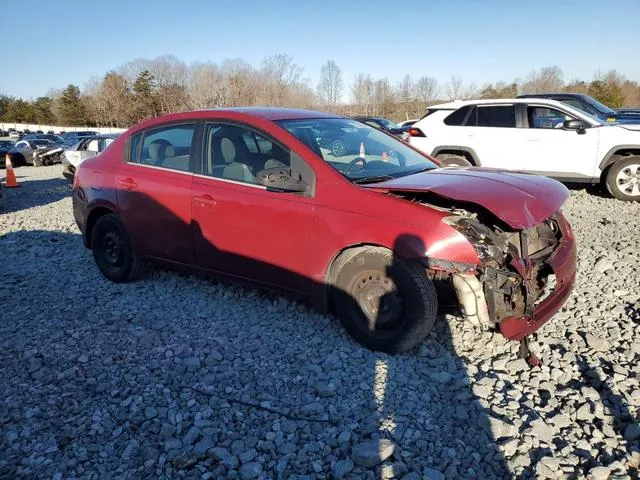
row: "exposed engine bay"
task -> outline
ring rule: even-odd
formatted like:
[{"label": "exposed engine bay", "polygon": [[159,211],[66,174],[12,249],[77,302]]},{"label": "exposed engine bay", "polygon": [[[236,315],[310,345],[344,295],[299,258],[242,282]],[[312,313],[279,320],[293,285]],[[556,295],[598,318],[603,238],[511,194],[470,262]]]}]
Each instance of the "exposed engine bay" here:
[{"label": "exposed engine bay", "polygon": [[455,290],[462,312],[467,319],[476,324],[488,326],[494,325],[509,317],[528,317],[532,315],[533,309],[552,291],[555,279],[552,269],[546,262],[558,247],[562,236],[561,229],[555,214],[532,228],[519,230],[513,229],[484,209],[473,204],[453,207],[446,205],[445,199],[435,196],[421,196],[413,194],[411,198],[403,197],[449,213],[444,221],[465,236],[475,248],[481,263],[474,271],[460,271],[455,268],[436,268],[435,279],[449,281]]}]

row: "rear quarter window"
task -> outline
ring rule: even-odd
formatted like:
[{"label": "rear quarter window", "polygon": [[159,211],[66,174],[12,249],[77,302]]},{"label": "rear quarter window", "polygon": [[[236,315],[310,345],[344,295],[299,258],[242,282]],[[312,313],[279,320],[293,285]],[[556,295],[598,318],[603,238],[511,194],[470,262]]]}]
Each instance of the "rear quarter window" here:
[{"label": "rear quarter window", "polygon": [[444,120],[444,124],[452,126],[461,126],[465,124],[465,121],[472,106],[464,106],[450,114]]}]

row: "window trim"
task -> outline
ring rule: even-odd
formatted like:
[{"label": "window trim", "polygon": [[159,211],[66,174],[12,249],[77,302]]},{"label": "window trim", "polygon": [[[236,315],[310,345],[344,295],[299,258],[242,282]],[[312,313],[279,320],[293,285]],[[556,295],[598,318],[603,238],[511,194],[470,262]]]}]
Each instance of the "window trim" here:
[{"label": "window trim", "polygon": [[199,171],[196,175],[203,178],[222,181],[229,183],[246,186],[257,187],[265,191],[271,191],[265,186],[258,184],[223,178],[205,174],[205,164],[207,141],[206,136],[210,125],[223,125],[239,127],[261,136],[280,148],[289,153],[290,159],[289,169],[292,166],[294,157],[305,166],[300,169],[306,172],[310,180],[308,192],[284,192],[285,194],[308,198],[315,198],[317,176],[312,166],[299,154],[294,149],[280,141],[270,134],[249,123],[245,122],[228,119],[207,119],[202,122],[200,153]]},{"label": "window trim", "polygon": [[[475,104],[472,110],[475,114],[475,125],[467,125],[479,128],[497,128],[506,129],[510,128],[514,129],[519,127],[518,126],[517,103],[488,103],[486,104]],[[503,126],[487,125],[478,125],[478,112],[481,107],[485,108],[494,107],[511,107],[513,111],[514,119],[514,125],[507,127]],[[469,119],[467,117],[467,122]]]},{"label": "window trim", "polygon": [[533,130],[545,130],[568,131],[563,128],[551,128],[553,129],[537,128],[533,127],[530,122],[528,109],[531,107],[535,107],[551,109],[561,112],[565,115],[570,117],[573,119],[580,120],[583,124],[584,128],[590,128],[594,127],[583,119],[578,117],[573,114],[554,105],[553,106],[535,102],[524,104],[524,110],[526,122],[526,129]]},{"label": "window trim", "polygon": [[[162,170],[162,171],[173,172],[192,175],[198,173],[198,168],[201,163],[199,157],[203,123],[201,119],[187,119],[185,120],[154,125],[136,132],[127,139],[125,163]],[[143,163],[138,159],[141,159],[144,142],[146,137],[152,132],[181,126],[182,125],[192,125],[194,126],[189,155],[189,167],[188,171]],[[136,154],[137,160],[131,160],[131,144],[134,137],[140,135],[140,140],[138,145]]]}]

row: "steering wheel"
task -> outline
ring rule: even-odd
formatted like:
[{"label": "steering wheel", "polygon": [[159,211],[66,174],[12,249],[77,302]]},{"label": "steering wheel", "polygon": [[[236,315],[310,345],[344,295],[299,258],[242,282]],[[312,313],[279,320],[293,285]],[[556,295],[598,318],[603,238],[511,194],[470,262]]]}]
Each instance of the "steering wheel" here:
[{"label": "steering wheel", "polygon": [[362,170],[366,167],[367,163],[367,161],[362,157],[357,157],[351,161],[347,166],[343,172],[343,175],[347,176],[347,175],[356,164],[360,162],[362,163],[362,167],[361,170]]}]

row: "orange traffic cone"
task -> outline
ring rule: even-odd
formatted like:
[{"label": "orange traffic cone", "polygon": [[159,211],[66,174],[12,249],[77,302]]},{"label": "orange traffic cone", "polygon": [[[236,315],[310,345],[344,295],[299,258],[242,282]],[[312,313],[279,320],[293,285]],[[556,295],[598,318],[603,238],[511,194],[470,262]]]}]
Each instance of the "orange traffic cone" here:
[{"label": "orange traffic cone", "polygon": [[6,161],[5,165],[6,171],[6,177],[4,185],[5,188],[16,188],[21,186],[18,183],[14,172],[10,154],[6,154]]}]

